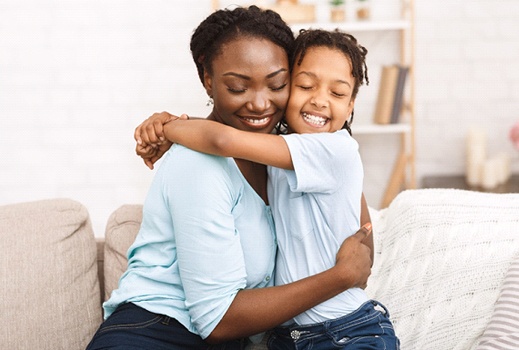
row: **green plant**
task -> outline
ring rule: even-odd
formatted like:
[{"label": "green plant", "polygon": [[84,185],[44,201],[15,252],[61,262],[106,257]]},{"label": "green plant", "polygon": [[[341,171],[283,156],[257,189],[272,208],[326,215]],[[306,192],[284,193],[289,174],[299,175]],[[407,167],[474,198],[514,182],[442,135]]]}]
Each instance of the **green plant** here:
[{"label": "green plant", "polygon": [[330,0],[330,5],[335,6],[340,6],[344,4],[345,4],[346,1],[344,0]]}]

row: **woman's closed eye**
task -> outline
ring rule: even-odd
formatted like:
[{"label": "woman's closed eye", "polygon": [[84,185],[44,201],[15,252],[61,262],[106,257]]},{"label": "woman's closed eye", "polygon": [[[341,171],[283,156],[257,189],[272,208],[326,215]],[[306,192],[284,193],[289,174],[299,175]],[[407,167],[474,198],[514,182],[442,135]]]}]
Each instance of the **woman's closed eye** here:
[{"label": "woman's closed eye", "polygon": [[247,91],[247,88],[242,88],[228,87],[227,90],[232,93],[238,94],[239,93],[243,93]]},{"label": "woman's closed eye", "polygon": [[273,91],[280,91],[284,89],[287,85],[287,83],[285,83],[279,86],[273,87],[271,87],[272,92]]}]

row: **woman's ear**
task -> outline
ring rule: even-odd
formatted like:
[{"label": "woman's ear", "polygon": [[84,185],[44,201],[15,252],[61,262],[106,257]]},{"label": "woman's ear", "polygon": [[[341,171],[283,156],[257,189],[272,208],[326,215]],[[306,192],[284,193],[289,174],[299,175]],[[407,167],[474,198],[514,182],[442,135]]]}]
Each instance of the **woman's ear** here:
[{"label": "woman's ear", "polygon": [[212,90],[212,77],[208,74],[206,70],[204,70],[204,86],[206,90],[207,95],[212,98],[213,95]]}]

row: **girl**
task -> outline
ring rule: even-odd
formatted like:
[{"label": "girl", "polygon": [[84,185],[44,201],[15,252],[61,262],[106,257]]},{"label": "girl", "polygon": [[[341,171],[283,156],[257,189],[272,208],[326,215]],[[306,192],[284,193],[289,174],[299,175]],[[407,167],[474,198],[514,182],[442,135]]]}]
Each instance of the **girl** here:
[{"label": "girl", "polygon": [[[325,271],[335,265],[335,255],[344,239],[353,234],[360,225],[363,172],[357,142],[349,135],[355,100],[360,85],[368,81],[365,60],[367,50],[358,44],[353,36],[337,31],[308,30],[300,33],[296,40],[296,48],[292,57],[291,90],[285,118],[288,135],[255,134],[238,130],[206,120],[177,121],[164,125],[164,135],[168,140],[202,152],[245,159],[269,165],[269,183],[268,194],[274,217],[278,244],[275,285],[285,285]],[[387,309],[377,302],[369,300],[361,285],[346,291],[298,315],[282,326],[275,329],[269,343],[270,349],[299,349],[303,348],[322,349],[338,348],[357,349],[397,349],[399,342],[395,335]],[[140,134],[143,146],[148,146],[162,136],[152,130]],[[234,94],[246,94],[246,88],[231,88]],[[154,148],[146,147],[152,154]]]}]

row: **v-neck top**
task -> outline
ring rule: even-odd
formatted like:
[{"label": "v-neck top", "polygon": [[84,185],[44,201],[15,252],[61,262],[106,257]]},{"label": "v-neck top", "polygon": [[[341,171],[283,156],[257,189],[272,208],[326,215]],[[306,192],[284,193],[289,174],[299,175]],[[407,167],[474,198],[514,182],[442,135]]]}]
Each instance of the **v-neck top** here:
[{"label": "v-neck top", "polygon": [[167,315],[177,320],[192,332],[206,339],[222,318],[240,289],[272,286],[276,251],[276,241],[271,211],[242,175],[234,159],[199,153],[179,145],[173,145],[165,155],[155,176],[143,207],[143,220],[137,238],[128,251],[128,268],[119,281],[119,286],[103,305],[106,318],[122,303],[131,302],[151,312]]}]

